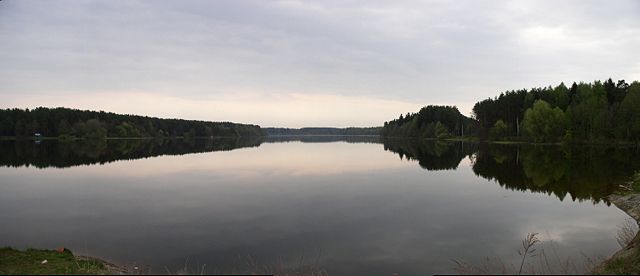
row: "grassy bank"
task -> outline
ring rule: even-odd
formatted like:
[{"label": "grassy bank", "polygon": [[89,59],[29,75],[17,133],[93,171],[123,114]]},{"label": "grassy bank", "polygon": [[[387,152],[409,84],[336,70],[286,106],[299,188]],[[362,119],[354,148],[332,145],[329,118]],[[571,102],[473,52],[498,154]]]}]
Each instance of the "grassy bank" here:
[{"label": "grassy bank", "polygon": [[118,272],[115,266],[103,261],[92,258],[74,256],[68,249],[60,250],[47,250],[29,249],[22,251],[8,247],[0,248],[0,274],[5,275],[46,274],[82,274],[99,275],[114,274]]},{"label": "grassy bank", "polygon": [[636,247],[631,251],[625,251],[624,254],[619,254],[614,258],[607,260],[603,266],[595,271],[594,274],[599,275],[638,275],[640,272],[640,253]]}]

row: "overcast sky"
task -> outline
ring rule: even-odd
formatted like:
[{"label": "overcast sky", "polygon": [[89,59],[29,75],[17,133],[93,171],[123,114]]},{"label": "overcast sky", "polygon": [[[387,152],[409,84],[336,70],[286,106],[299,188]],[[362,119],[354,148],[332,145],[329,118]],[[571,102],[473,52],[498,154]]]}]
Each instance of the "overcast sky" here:
[{"label": "overcast sky", "polygon": [[58,1],[0,0],[0,108],[13,107],[59,106],[166,117],[254,123],[264,126],[373,126],[429,104],[456,105],[467,116],[475,102],[507,90],[610,78],[640,80],[640,1],[374,1],[368,0],[304,1]]}]

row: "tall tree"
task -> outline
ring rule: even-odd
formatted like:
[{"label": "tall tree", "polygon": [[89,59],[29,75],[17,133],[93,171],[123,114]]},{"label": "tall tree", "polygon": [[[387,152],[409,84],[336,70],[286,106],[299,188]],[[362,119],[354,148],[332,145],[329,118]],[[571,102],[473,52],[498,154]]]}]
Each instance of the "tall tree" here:
[{"label": "tall tree", "polygon": [[525,135],[536,142],[557,142],[562,138],[566,131],[566,127],[567,123],[564,112],[558,107],[552,108],[548,103],[543,100],[539,100],[534,103],[534,106],[526,111],[524,117],[522,124],[522,128]]}]

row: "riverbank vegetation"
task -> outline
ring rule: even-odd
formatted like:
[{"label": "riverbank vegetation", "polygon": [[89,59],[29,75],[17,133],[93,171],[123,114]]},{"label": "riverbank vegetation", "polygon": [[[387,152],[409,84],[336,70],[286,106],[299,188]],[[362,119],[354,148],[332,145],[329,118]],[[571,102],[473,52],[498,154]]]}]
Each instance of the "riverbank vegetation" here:
[{"label": "riverbank vegetation", "polygon": [[26,109],[0,109],[0,136],[16,137],[20,138],[37,136],[48,137],[59,137],[65,139],[83,138],[90,139],[102,139],[108,137],[125,137],[129,138],[142,137],[183,137],[187,138],[198,137],[229,137],[262,136],[263,132],[259,126],[226,122],[214,122],[177,119],[164,119],[153,117],[117,114],[109,112],[81,110],[65,108],[48,108],[41,107],[30,110]]},{"label": "riverbank vegetation", "polygon": [[592,83],[574,83],[569,87],[562,83],[555,87],[547,87],[507,91],[494,98],[483,100],[474,105],[471,119],[459,113],[455,106],[428,106],[415,113],[409,113],[391,121],[384,123],[383,136],[419,137],[424,138],[449,138],[453,136],[475,136],[482,140],[499,141],[523,141],[541,143],[608,143],[613,142],[640,143],[640,83],[636,81],[630,84],[623,80],[615,81],[609,79],[603,82],[597,80]]},{"label": "riverbank vegetation", "polygon": [[5,275],[45,274],[78,274],[101,275],[114,274],[106,263],[96,259],[84,258],[79,258],[75,256],[68,249],[52,250],[45,250],[29,249],[22,251],[7,247],[0,249],[0,274]]}]

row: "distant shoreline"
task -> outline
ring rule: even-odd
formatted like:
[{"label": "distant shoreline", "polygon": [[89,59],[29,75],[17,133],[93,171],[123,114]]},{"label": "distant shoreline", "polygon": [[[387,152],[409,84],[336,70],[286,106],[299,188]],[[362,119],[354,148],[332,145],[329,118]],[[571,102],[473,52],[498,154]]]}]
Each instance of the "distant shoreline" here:
[{"label": "distant shoreline", "polygon": [[92,139],[75,137],[69,138],[52,137],[48,136],[38,137],[30,136],[26,137],[8,136],[0,136],[0,140],[20,140],[27,141],[50,140],[73,141],[111,140],[142,140],[159,139],[163,140],[180,139],[239,139],[249,137],[339,137],[379,137],[383,139],[397,139],[423,141],[441,141],[458,142],[481,143],[504,145],[530,145],[551,146],[574,145],[597,146],[623,146],[636,147],[640,146],[637,142],[622,141],[584,142],[574,142],[570,143],[554,142],[555,143],[543,142],[520,141],[514,140],[482,140],[477,137],[428,138],[395,136],[387,136],[371,134],[278,134],[276,135],[250,136],[213,136],[209,137],[205,136],[187,137],[183,136],[167,137],[108,137],[101,139]]}]

